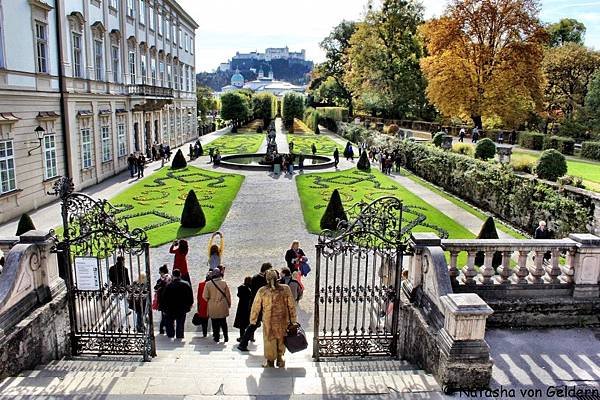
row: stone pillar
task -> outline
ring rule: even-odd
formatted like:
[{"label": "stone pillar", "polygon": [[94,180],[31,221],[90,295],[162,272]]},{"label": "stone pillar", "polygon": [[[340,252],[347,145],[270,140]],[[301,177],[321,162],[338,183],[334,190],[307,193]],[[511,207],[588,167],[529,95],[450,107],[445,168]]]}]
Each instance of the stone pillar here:
[{"label": "stone pillar", "polygon": [[574,278],[575,285],[573,295],[574,298],[598,298],[600,295],[600,237],[590,234],[570,234],[569,238],[577,242],[577,251],[573,258]]},{"label": "stone pillar", "polygon": [[441,386],[450,389],[462,388],[467,389],[483,388],[488,387],[491,377],[493,364],[489,352],[489,347],[484,339],[487,317],[494,312],[477,294],[470,293],[450,294],[440,297],[444,310],[444,326],[440,331],[438,338],[440,350],[440,361],[437,375],[440,381]]},{"label": "stone pillar", "polygon": [[56,254],[51,252],[55,243],[54,239],[48,231],[31,230],[20,236],[20,244],[31,244],[37,246],[39,258],[37,268],[34,264],[30,266],[36,275],[38,296],[38,299],[43,303],[47,302],[65,287],[63,279],[59,275],[58,263]]},{"label": "stone pillar", "polygon": [[403,282],[403,288],[405,293],[410,297],[410,293],[416,288],[422,285],[422,279],[423,273],[422,269],[423,257],[423,248],[431,246],[441,246],[441,240],[435,233],[412,233],[409,243],[410,247],[414,250],[414,254],[410,259],[408,265],[408,279]]}]

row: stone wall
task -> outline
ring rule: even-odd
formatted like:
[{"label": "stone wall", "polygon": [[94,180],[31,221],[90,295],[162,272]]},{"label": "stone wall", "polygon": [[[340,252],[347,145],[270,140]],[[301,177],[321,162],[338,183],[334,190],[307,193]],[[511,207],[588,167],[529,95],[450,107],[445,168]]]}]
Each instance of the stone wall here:
[{"label": "stone wall", "polygon": [[28,316],[8,331],[0,333],[0,379],[17,374],[21,371],[34,368],[37,364],[46,363],[54,359],[58,359],[69,354],[70,350],[69,333],[69,319],[66,295],[66,290],[55,296],[52,301],[36,309]]}]

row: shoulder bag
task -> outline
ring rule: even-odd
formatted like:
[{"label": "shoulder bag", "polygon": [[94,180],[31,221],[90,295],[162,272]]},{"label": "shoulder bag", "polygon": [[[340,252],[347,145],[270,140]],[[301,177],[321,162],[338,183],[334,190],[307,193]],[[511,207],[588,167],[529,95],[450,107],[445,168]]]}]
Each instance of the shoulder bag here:
[{"label": "shoulder bag", "polygon": [[223,296],[225,300],[227,303],[228,307],[231,307],[231,305],[226,295],[220,287],[212,280],[211,281],[213,284],[217,289]]},{"label": "shoulder bag", "polygon": [[299,323],[293,324],[292,325],[291,318],[289,315],[289,307],[287,297],[286,298],[286,305],[288,312],[289,322],[288,326],[287,333],[284,339],[284,343],[288,351],[295,353],[307,349],[308,345],[305,332]]}]

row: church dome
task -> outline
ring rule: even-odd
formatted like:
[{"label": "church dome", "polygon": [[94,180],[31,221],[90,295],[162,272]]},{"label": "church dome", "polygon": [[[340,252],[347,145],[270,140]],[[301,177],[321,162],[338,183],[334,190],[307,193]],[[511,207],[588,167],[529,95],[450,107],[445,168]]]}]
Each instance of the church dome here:
[{"label": "church dome", "polygon": [[240,88],[244,85],[244,81],[245,81],[243,76],[236,68],[236,71],[232,77],[231,78],[231,85],[235,86],[239,88]]}]

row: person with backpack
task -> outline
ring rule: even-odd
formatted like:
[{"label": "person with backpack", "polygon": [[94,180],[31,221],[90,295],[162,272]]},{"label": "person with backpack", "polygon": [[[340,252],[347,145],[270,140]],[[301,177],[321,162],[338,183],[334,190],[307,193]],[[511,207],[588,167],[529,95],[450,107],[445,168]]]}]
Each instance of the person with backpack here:
[{"label": "person with backpack", "polygon": [[249,325],[251,305],[252,306],[250,301],[252,297],[251,285],[252,281],[252,277],[248,276],[244,280],[243,285],[239,286],[237,291],[238,303],[234,324],[234,327],[240,329],[240,335],[237,340],[239,343],[244,335],[246,329]]},{"label": "person with backpack", "polygon": [[229,310],[231,306],[231,297],[229,288],[226,282],[222,279],[222,275],[219,268],[215,268],[212,270],[211,279],[206,284],[203,294],[203,299],[207,301],[208,309],[208,315],[211,319],[213,332],[213,340],[218,343],[220,339],[220,331],[223,331],[224,342],[228,342],[228,328],[226,319],[229,315]]},{"label": "person with backpack", "polygon": [[289,268],[283,267],[281,270],[281,277],[279,283],[289,286],[292,293],[292,296],[297,304],[302,297],[304,288],[298,280],[298,271],[291,272]]}]

